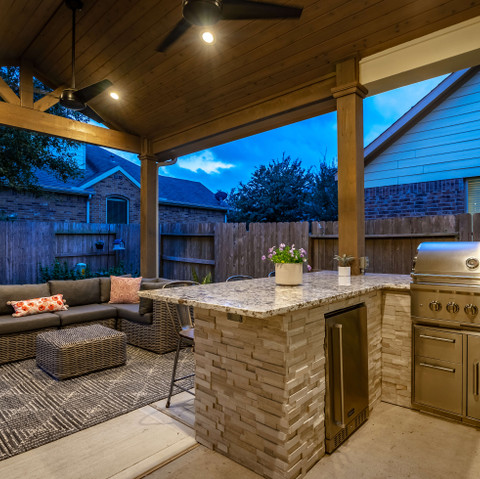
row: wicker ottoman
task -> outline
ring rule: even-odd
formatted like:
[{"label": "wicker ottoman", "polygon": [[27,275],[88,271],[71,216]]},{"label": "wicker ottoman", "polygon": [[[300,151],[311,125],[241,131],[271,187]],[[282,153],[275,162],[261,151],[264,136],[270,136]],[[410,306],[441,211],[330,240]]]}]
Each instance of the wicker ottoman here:
[{"label": "wicker ottoman", "polygon": [[90,372],[124,364],[126,360],[126,334],[97,324],[87,326],[51,331],[39,334],[36,339],[36,365],[55,378],[60,380],[85,374]]}]

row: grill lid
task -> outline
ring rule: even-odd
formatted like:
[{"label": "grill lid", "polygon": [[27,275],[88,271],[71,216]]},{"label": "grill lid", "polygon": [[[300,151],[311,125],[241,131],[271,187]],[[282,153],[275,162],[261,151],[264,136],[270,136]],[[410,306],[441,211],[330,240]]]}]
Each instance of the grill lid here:
[{"label": "grill lid", "polygon": [[420,244],[417,250],[417,256],[413,268],[412,277],[414,282],[427,281],[433,281],[457,283],[460,282],[464,283],[470,281],[475,282],[475,280],[480,279],[480,242],[425,242]]}]

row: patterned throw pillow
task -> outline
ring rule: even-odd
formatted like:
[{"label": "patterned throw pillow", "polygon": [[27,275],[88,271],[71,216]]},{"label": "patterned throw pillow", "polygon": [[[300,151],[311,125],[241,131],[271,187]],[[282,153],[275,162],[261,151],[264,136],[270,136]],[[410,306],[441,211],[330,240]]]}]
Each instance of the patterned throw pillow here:
[{"label": "patterned throw pillow", "polygon": [[17,301],[8,301],[7,304],[13,306],[15,313],[11,315],[14,317],[21,317],[29,315],[38,314],[63,310],[67,310],[68,306],[63,299],[63,294],[58,294],[50,297],[43,297]]},{"label": "patterned throw pillow", "polygon": [[138,292],[140,288],[142,277],[135,278],[111,276],[111,284],[110,299],[109,303],[128,304],[139,303],[139,299]]}]

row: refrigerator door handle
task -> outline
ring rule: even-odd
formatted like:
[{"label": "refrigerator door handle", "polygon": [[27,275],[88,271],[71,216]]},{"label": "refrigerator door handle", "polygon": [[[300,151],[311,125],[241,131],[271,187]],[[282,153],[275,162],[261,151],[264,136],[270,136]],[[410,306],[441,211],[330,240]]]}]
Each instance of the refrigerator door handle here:
[{"label": "refrigerator door handle", "polygon": [[479,394],[479,380],[480,364],[478,361],[474,363],[473,374],[474,372],[473,385],[473,394],[476,396],[480,395]]},{"label": "refrigerator door handle", "polygon": [[339,359],[338,363],[339,367],[338,375],[339,373],[340,391],[340,401],[341,417],[340,421],[334,421],[338,426],[344,428],[345,426],[345,409],[344,386],[344,379],[343,356],[343,333],[342,324],[335,324],[334,327],[337,333],[336,335],[337,342]]}]

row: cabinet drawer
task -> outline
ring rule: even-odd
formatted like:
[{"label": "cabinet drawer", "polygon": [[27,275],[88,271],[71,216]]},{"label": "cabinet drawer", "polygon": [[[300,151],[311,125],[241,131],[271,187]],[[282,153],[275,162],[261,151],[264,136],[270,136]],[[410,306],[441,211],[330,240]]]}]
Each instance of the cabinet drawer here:
[{"label": "cabinet drawer", "polygon": [[419,356],[415,357],[414,399],[415,402],[457,414],[462,414],[462,365]]},{"label": "cabinet drawer", "polygon": [[415,325],[414,329],[415,347],[415,356],[420,356],[426,358],[436,359],[453,363],[462,363],[462,334],[446,330]]}]

